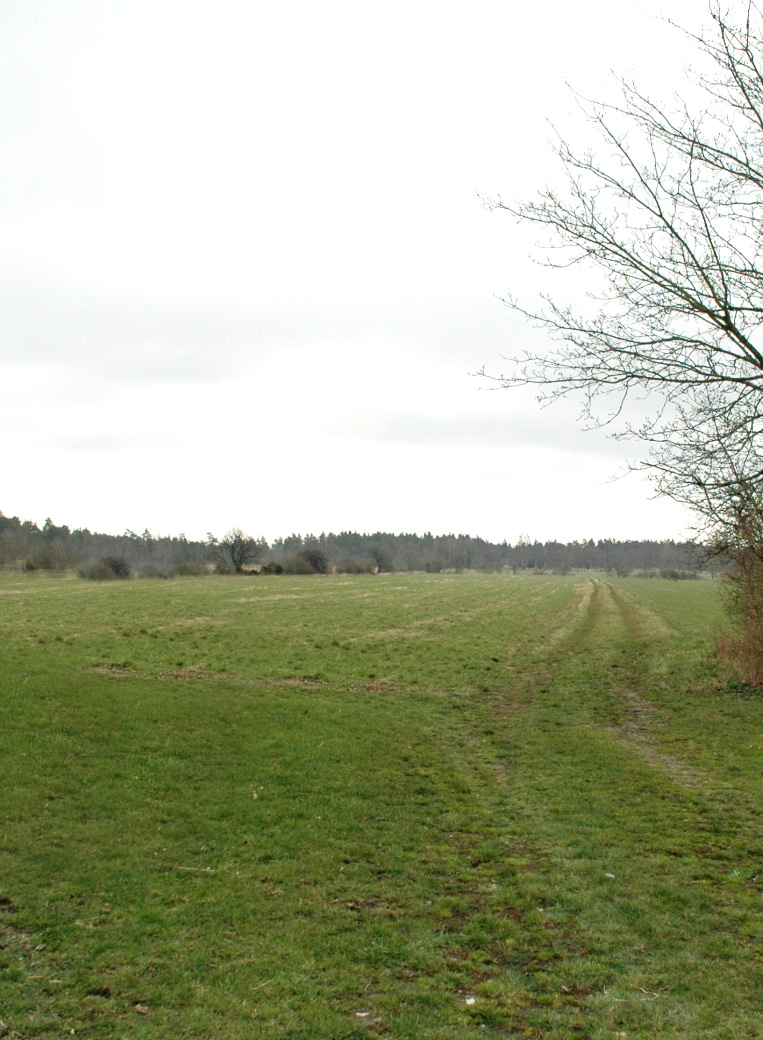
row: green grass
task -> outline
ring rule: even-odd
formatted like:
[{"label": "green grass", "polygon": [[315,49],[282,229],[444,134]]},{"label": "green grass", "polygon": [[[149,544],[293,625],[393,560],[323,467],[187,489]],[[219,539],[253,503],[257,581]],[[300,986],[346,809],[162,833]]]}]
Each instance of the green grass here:
[{"label": "green grass", "polygon": [[197,579],[108,583],[0,574],[0,792],[0,1036],[122,1038],[290,1038],[612,1038],[737,1040],[763,1037],[761,936],[761,697],[733,683],[711,652],[721,613],[713,583],[460,575]]}]

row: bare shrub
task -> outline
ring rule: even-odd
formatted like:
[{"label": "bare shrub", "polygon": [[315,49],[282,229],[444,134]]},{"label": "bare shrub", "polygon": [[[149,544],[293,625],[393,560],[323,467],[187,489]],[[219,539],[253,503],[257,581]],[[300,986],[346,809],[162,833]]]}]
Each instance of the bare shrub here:
[{"label": "bare shrub", "polygon": [[368,574],[374,571],[376,564],[370,560],[361,560],[350,557],[346,557],[340,561],[336,568],[337,573],[356,574]]},{"label": "bare shrub", "polygon": [[738,631],[720,633],[715,639],[715,649],[718,657],[731,663],[743,681],[759,687],[763,686],[763,655],[760,642],[763,638],[763,624],[758,624],[756,632],[747,629]]},{"label": "bare shrub", "polygon": [[178,562],[175,568],[176,574],[180,576],[204,576],[209,573],[209,569],[207,563],[201,560],[187,559]]},{"label": "bare shrub", "polygon": [[716,641],[716,649],[720,657],[730,661],[745,681],[763,687],[763,557],[757,556],[745,562],[745,570],[743,574],[732,572],[725,576],[724,585],[727,598],[728,611],[734,627],[731,631],[721,634]]},{"label": "bare shrub", "polygon": [[103,561],[106,565],[113,573],[116,579],[126,579],[130,577],[131,571],[131,565],[124,557],[108,556]]},{"label": "bare shrub", "polygon": [[80,576],[89,580],[103,581],[107,580],[126,579],[130,577],[131,569],[129,562],[121,557],[107,557],[102,559],[89,562],[80,567],[78,572]]},{"label": "bare shrub", "polygon": [[82,565],[78,570],[79,576],[88,580],[97,581],[115,580],[115,575],[103,561],[99,560],[97,561],[91,561]]},{"label": "bare shrub", "polygon": [[314,567],[303,551],[285,556],[281,562],[284,574],[312,574],[316,573]]},{"label": "bare shrub", "polygon": [[288,555],[281,561],[284,574],[327,574],[329,569],[329,562],[327,554],[321,547],[313,546]]},{"label": "bare shrub", "polygon": [[270,562],[264,565],[263,565],[260,571],[260,575],[279,575],[283,574],[283,568],[281,564],[277,562]]},{"label": "bare shrub", "polygon": [[752,684],[763,686],[763,510],[757,496],[749,495],[745,498],[735,495],[733,502],[733,521],[729,523],[725,537],[717,539],[712,551],[727,565],[722,578],[727,610],[733,628],[716,640],[716,648],[720,657],[732,661],[743,679]]},{"label": "bare shrub", "polygon": [[689,580],[696,580],[700,577],[696,571],[679,568],[660,568],[657,574],[662,578],[674,581]]},{"label": "bare shrub", "polygon": [[171,567],[157,563],[153,563],[147,565],[140,570],[140,576],[144,578],[165,579],[172,577],[175,573]]}]

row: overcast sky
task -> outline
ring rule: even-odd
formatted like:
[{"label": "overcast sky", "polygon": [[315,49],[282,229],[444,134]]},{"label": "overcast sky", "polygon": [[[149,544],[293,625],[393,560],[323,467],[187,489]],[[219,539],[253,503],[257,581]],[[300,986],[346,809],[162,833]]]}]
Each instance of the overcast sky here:
[{"label": "overcast sky", "polygon": [[[565,81],[592,95],[614,96],[610,70],[630,72],[658,93],[681,87],[685,55],[680,37],[660,20],[661,0],[615,6],[608,0],[449,3],[413,0],[404,3],[129,0],[26,0],[0,5],[2,98],[0,186],[2,512],[120,534],[125,528],[198,537],[240,526],[257,537],[344,529],[468,533],[488,538],[681,537],[691,519],[636,477],[611,481],[636,449],[578,429],[575,406],[539,410],[530,392],[493,390],[473,372],[501,369],[501,358],[536,337],[498,298],[507,291],[522,296],[542,288],[543,272],[528,259],[532,239],[505,214],[486,211],[479,195],[525,198],[559,178],[549,147],[549,118],[575,137],[577,117]],[[670,15],[695,28],[703,7],[694,0],[671,0]]]}]

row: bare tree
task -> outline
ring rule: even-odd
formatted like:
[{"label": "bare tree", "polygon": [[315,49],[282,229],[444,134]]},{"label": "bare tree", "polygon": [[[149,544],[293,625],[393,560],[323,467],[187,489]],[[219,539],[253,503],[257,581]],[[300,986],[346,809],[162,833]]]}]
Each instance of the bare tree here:
[{"label": "bare tree", "polygon": [[[708,30],[690,36],[705,70],[694,75],[694,105],[675,97],[670,105],[657,104],[628,80],[620,80],[620,101],[610,104],[577,99],[597,133],[600,147],[579,153],[563,139],[556,148],[567,183],[563,191],[547,190],[526,204],[489,203],[550,231],[546,261],[552,268],[583,267],[592,271],[597,286],[580,308],[545,296],[535,309],[510,298],[508,304],[551,333],[549,351],[514,356],[507,374],[494,377],[503,386],[537,384],[542,401],[572,394],[582,395],[584,422],[611,426],[616,436],[636,439],[648,447],[644,461],[661,492],[692,507],[712,530],[728,536],[743,529],[737,523],[740,501],[748,511],[761,505],[763,480],[763,15],[753,1],[731,16],[713,2]],[[640,400],[640,418],[628,421],[634,399]]]},{"label": "bare tree", "polygon": [[267,542],[263,539],[255,539],[247,535],[239,528],[230,529],[217,545],[217,549],[221,559],[227,564],[233,567],[236,573],[242,573],[246,564],[257,562],[268,548]]}]

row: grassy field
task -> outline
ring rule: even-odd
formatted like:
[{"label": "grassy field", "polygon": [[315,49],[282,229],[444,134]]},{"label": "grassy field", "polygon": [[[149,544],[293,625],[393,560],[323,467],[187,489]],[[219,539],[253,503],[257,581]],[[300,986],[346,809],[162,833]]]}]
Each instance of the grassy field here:
[{"label": "grassy field", "polygon": [[518,1037],[557,1040],[750,1040],[763,1037],[761,696],[733,682],[711,653],[721,613],[713,583],[585,577],[441,575],[315,578],[218,578],[98,583],[0,574],[0,793],[0,1037],[177,1040]]}]

